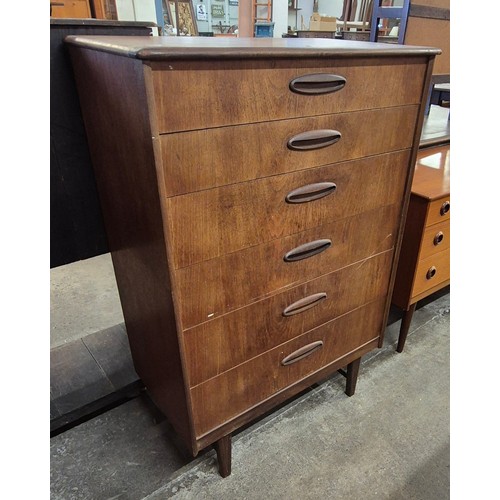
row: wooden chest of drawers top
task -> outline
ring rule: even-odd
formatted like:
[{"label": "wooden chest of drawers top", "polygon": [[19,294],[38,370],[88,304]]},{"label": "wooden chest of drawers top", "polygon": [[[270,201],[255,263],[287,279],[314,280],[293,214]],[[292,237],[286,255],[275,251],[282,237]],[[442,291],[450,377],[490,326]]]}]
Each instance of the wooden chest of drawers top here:
[{"label": "wooden chest of drawers top", "polygon": [[[65,40],[72,44],[142,60],[152,69],[151,78],[155,91],[156,114],[158,133],[165,133],[334,113],[420,103],[424,69],[430,54],[436,53],[436,49],[339,40],[261,39],[238,39],[227,41],[216,38],[193,38],[187,41],[174,37],[98,37],[70,36]],[[315,88],[327,85],[340,86],[342,82],[314,81],[315,75],[328,73],[333,67],[347,81],[343,90],[335,99],[330,99],[322,92],[316,95]],[[298,92],[290,92],[289,85],[296,85]],[[308,74],[306,81],[300,80],[304,73]],[[414,60],[420,56],[419,64]],[[274,64],[267,64],[271,58]]]},{"label": "wooden chest of drawers top", "polygon": [[434,147],[427,149],[423,149],[418,152],[417,159],[412,186],[412,194],[416,195],[431,201],[445,197],[450,196],[450,144],[438,147]]},{"label": "wooden chest of drawers top", "polygon": [[385,57],[411,55],[434,56],[442,53],[439,49],[428,47],[408,46],[328,39],[308,40],[268,38],[237,38],[229,40],[220,38],[198,38],[115,36],[68,36],[65,42],[83,47],[147,61],[184,60],[194,60],[198,59],[213,60],[264,59],[266,58],[279,59],[291,58],[296,59],[306,59],[311,57],[328,58],[334,56],[346,59],[359,56],[374,57],[381,56]]}]

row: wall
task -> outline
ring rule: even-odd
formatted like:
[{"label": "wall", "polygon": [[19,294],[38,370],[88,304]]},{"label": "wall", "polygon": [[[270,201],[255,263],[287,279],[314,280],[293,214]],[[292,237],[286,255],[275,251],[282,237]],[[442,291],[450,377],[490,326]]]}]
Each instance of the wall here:
[{"label": "wall", "polygon": [[[296,5],[299,10],[298,11],[290,10],[288,16],[288,24],[294,29],[300,30],[304,29],[308,31],[310,18],[313,12],[313,0],[295,0]],[[305,26],[302,28],[302,20]]]},{"label": "wall", "polygon": [[281,38],[283,33],[287,33],[288,29],[288,23],[287,25],[289,11],[288,6],[288,0],[273,0],[273,8],[272,19],[275,24],[274,27],[274,38]]},{"label": "wall", "polygon": [[[433,71],[433,75],[450,75],[450,22],[449,18],[450,0],[416,0],[411,2],[410,13],[408,20],[405,41],[405,45],[419,45],[437,47],[442,50],[442,54],[436,57]],[[437,8],[437,10],[428,9],[428,14],[435,17],[442,16],[448,11],[448,19],[440,19],[428,17],[416,17],[411,13],[418,7],[426,7]],[[426,10],[421,8],[419,10],[422,14]]]},{"label": "wall", "polygon": [[343,6],[344,0],[319,0],[318,4],[319,8],[319,13],[326,16],[330,16],[338,18],[342,15]]},{"label": "wall", "polygon": [[155,0],[115,0],[118,20],[125,21],[144,21],[157,22]]},{"label": "wall", "polygon": [[[313,12],[313,0],[295,0],[299,10],[297,11],[289,9],[288,14],[288,25],[301,31],[301,16],[304,24],[304,29],[308,30],[309,26],[310,18]],[[342,16],[343,4],[343,0],[318,0],[318,12],[323,15],[327,16],[338,17]]]},{"label": "wall", "polygon": [[[238,25],[238,5],[230,5],[229,1],[234,4],[233,0],[215,1],[217,0],[192,0],[195,13],[199,4],[203,4],[206,6],[207,16],[207,21],[197,20],[195,14],[195,18],[197,23],[199,32],[208,32],[221,33],[218,29],[213,26],[219,24],[220,21],[224,27],[224,31],[226,32],[229,26]],[[216,6],[222,6],[224,11],[224,17],[212,17],[212,4]]]}]

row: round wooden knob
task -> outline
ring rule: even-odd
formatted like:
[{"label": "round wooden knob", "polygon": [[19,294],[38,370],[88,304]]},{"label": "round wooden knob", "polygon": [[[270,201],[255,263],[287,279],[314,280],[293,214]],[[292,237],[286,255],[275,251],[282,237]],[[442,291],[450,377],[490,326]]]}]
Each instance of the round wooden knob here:
[{"label": "round wooden knob", "polygon": [[436,275],[437,269],[433,266],[427,271],[426,278],[429,280],[433,278]]},{"label": "round wooden knob", "polygon": [[435,236],[433,242],[436,247],[438,245],[443,242],[444,236],[443,232],[439,231]]},{"label": "round wooden knob", "polygon": [[443,203],[440,209],[440,213],[442,217],[443,216],[447,214],[449,212],[450,208],[450,203],[451,202],[447,201]]}]

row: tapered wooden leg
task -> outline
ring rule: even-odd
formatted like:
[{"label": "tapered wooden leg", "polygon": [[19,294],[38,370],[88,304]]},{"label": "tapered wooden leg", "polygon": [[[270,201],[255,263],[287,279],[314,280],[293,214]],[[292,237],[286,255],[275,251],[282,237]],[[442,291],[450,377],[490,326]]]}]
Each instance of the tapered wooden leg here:
[{"label": "tapered wooden leg", "polygon": [[352,362],[347,365],[346,382],[346,389],[345,394],[349,396],[349,397],[354,395],[358,376],[361,358],[358,358]]},{"label": "tapered wooden leg", "polygon": [[217,454],[219,474],[224,478],[231,474],[231,434],[223,437],[215,442],[214,446]]},{"label": "tapered wooden leg", "polygon": [[396,351],[400,353],[403,351],[413,314],[416,308],[417,303],[415,303],[410,306],[408,310],[404,312],[400,329],[397,348]]}]

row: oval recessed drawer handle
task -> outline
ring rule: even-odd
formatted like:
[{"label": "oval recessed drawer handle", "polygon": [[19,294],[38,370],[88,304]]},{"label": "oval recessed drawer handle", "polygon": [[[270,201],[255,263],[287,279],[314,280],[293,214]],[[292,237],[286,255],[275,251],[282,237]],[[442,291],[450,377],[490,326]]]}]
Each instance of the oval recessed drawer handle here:
[{"label": "oval recessed drawer handle", "polygon": [[426,274],[427,281],[433,278],[436,275],[437,271],[436,267],[434,266],[433,266],[429,268]]},{"label": "oval recessed drawer handle", "polygon": [[447,201],[443,203],[440,209],[440,215],[443,216],[447,214],[449,212],[450,208],[450,203],[451,202]]},{"label": "oval recessed drawer handle", "polygon": [[327,129],[323,129],[321,130],[313,130],[298,134],[290,138],[287,143],[288,148],[295,151],[305,151],[318,149],[326,147],[336,143],[341,139],[341,134],[339,131]]},{"label": "oval recessed drawer handle", "polygon": [[310,184],[293,190],[286,195],[285,200],[288,203],[303,203],[316,200],[324,197],[334,192],[337,187],[335,183],[331,182],[323,182],[321,183]]},{"label": "oval recessed drawer handle", "polygon": [[433,242],[435,246],[439,245],[444,239],[444,233],[441,231],[439,231],[435,236]]},{"label": "oval recessed drawer handle", "polygon": [[346,84],[346,79],[343,77],[338,75],[321,73],[319,74],[310,74],[301,76],[294,79],[290,82],[289,87],[292,92],[300,94],[315,95],[325,94],[341,90]]},{"label": "oval recessed drawer handle", "polygon": [[284,309],[282,314],[286,317],[301,313],[315,306],[327,297],[327,293],[321,292],[323,293],[317,293],[301,299],[291,304]]},{"label": "oval recessed drawer handle", "polygon": [[331,240],[325,239],[320,239],[301,245],[286,253],[284,257],[284,262],[293,262],[302,260],[311,257],[324,251],[329,248],[332,244]]},{"label": "oval recessed drawer handle", "polygon": [[316,341],[300,348],[287,356],[280,362],[284,366],[292,364],[310,355],[319,349],[323,346],[323,341]]}]

